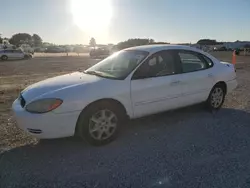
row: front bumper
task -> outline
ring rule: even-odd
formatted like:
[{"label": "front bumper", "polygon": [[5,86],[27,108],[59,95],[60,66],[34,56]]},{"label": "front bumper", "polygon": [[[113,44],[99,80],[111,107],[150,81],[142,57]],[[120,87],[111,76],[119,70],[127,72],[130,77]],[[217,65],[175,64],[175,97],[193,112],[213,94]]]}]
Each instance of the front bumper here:
[{"label": "front bumper", "polygon": [[80,113],[79,111],[64,113],[57,114],[57,113],[50,112],[42,114],[36,114],[27,112],[24,108],[21,107],[20,102],[17,98],[13,103],[12,107],[14,114],[18,127],[32,135],[38,138],[43,139],[59,138],[73,136],[75,132],[75,128],[78,117]]}]

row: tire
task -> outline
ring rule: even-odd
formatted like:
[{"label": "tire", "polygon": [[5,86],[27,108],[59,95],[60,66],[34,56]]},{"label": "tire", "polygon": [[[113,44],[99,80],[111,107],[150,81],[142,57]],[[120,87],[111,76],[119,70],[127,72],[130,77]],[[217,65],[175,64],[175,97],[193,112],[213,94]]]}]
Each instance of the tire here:
[{"label": "tire", "polygon": [[222,84],[216,84],[211,91],[208,98],[206,102],[208,109],[212,111],[215,110],[219,110],[222,106],[224,102],[226,93],[226,89],[224,85]]},{"label": "tire", "polygon": [[31,55],[26,55],[25,54],[24,59],[30,59],[31,57]]},{"label": "tire", "polygon": [[117,136],[119,132],[121,121],[122,120],[124,116],[124,112],[123,112],[121,107],[115,103],[114,103],[107,101],[102,101],[93,104],[88,107],[86,108],[88,109],[83,110],[79,117],[76,127],[76,131],[77,135],[81,138],[86,140],[91,144],[97,146],[104,145],[109,143],[116,139]]},{"label": "tire", "polygon": [[1,55],[1,60],[5,61],[8,60],[8,56],[4,55],[2,57]]}]

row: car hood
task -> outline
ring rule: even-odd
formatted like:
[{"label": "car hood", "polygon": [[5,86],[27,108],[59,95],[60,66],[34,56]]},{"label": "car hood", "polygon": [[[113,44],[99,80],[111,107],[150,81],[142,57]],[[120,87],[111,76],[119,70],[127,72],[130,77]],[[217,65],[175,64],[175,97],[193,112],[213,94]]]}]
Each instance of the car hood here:
[{"label": "car hood", "polygon": [[59,76],[58,76],[41,81],[31,85],[22,91],[22,95],[23,97],[26,101],[27,102],[31,101],[40,96],[46,94],[63,89],[83,84],[92,83],[102,79],[102,78],[92,75],[85,74],[82,72],[74,72],[72,73]]}]

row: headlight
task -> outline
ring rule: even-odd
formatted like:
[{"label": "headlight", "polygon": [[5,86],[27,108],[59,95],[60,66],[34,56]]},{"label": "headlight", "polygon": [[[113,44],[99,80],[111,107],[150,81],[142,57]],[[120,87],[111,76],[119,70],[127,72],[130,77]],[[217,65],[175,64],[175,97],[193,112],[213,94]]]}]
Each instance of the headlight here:
[{"label": "headlight", "polygon": [[26,110],[29,112],[34,113],[45,113],[53,110],[57,108],[61,105],[63,101],[60,99],[55,99],[51,98],[53,99],[42,99],[32,102],[26,106]]}]

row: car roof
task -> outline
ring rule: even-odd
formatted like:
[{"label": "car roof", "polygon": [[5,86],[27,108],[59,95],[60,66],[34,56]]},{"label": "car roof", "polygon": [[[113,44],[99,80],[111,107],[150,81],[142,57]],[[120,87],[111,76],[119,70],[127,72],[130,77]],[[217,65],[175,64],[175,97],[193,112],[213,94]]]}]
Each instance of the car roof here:
[{"label": "car roof", "polygon": [[173,49],[186,50],[190,50],[200,52],[202,51],[196,48],[185,45],[177,45],[165,44],[163,45],[148,45],[138,46],[125,49],[128,50],[137,50],[146,51],[150,53],[154,53],[162,50],[169,50]]}]

